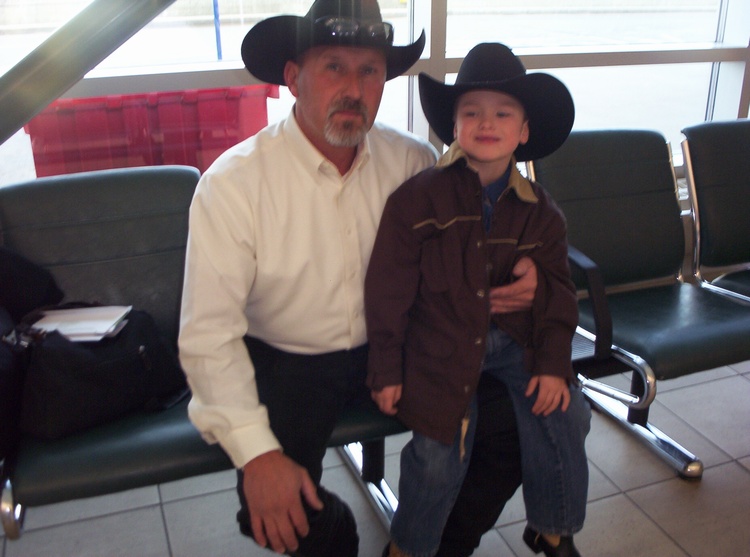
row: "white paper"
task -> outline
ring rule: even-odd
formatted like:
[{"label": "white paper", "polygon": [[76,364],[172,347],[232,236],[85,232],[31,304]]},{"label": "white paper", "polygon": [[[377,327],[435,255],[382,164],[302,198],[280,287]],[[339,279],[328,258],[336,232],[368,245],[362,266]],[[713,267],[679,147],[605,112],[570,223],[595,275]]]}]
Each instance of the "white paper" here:
[{"label": "white paper", "polygon": [[33,328],[42,330],[47,332],[56,330],[61,334],[74,341],[97,341],[107,336],[116,334],[122,328],[124,319],[131,310],[133,306],[96,306],[88,307],[45,311],[42,318],[33,324]]}]

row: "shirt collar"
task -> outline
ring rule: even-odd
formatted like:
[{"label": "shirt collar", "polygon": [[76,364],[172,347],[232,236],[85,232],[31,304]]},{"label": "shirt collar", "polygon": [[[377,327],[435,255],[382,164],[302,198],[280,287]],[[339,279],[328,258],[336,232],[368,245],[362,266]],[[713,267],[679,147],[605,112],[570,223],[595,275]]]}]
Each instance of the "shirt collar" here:
[{"label": "shirt collar", "polygon": [[509,183],[510,170],[510,166],[503,175],[483,188],[484,193],[493,205],[497,202],[498,199]]},{"label": "shirt collar", "polygon": [[[513,189],[520,200],[530,203],[536,203],[538,199],[532,188],[530,181],[522,176],[516,165],[517,163],[515,156],[511,159],[511,171],[508,183],[508,187]],[[444,168],[450,166],[463,159],[467,167],[476,172],[476,169],[471,164],[462,148],[459,145],[457,141],[453,141],[447,152],[440,157],[436,164],[436,168]]]},{"label": "shirt collar", "polygon": [[[312,172],[327,172],[334,171],[338,176],[338,172],[334,166],[310,141],[301,130],[294,113],[293,107],[289,115],[284,124],[284,132],[292,148],[299,156],[302,160],[305,166]],[[346,176],[348,176],[363,166],[369,161],[371,151],[369,134],[367,134],[363,142],[360,143],[357,149],[357,154]]]}]

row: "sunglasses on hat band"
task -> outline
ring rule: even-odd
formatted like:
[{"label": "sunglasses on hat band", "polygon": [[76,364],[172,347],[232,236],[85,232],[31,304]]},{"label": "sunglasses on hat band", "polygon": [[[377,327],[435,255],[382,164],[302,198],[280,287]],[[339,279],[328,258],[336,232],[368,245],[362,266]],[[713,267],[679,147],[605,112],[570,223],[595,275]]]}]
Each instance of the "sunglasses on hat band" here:
[{"label": "sunglasses on hat band", "polygon": [[358,39],[364,42],[385,43],[392,45],[394,38],[393,27],[390,23],[384,22],[365,24],[351,18],[333,17],[323,17],[314,22],[315,33],[318,38],[331,38],[346,41]]}]

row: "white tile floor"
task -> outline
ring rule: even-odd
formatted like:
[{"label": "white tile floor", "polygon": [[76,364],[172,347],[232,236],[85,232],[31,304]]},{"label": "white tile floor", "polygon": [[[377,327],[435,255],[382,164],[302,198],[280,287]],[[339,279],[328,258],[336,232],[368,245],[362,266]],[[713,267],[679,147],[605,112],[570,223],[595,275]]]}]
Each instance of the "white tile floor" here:
[{"label": "white tile floor", "polygon": [[[595,413],[587,445],[591,472],[587,523],[575,541],[585,557],[750,557],[750,361],[740,364],[659,383],[659,393],[651,411],[651,421],[702,459],[706,468],[701,482],[679,479],[666,465],[607,418]],[[219,557],[223,556],[268,557],[274,554],[258,548],[237,533],[234,516],[237,505],[232,471],[145,488],[114,495],[30,509],[27,514],[25,532],[19,541],[0,539],[0,557],[147,557]],[[360,526],[360,556],[379,557],[387,534],[337,453],[330,451],[327,458],[323,482],[350,502]],[[518,492],[494,529],[485,536],[476,557],[532,556],[521,540],[524,523],[523,503]],[[407,437],[403,435],[388,440],[387,478],[395,490],[398,474],[397,453]]]}]

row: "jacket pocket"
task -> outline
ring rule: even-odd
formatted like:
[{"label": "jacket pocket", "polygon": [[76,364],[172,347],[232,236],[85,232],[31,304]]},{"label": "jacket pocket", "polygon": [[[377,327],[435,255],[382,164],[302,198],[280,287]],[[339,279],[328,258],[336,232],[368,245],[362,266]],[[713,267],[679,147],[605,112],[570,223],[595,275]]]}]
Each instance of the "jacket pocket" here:
[{"label": "jacket pocket", "polygon": [[444,263],[442,249],[442,242],[438,239],[432,239],[423,243],[420,265],[420,271],[427,289],[433,293],[446,292],[449,288],[449,282]]},{"label": "jacket pocket", "polygon": [[[430,361],[441,362],[452,357],[456,349],[456,343],[454,338],[443,328],[433,323],[425,323],[412,327],[407,342],[407,359],[410,356],[416,358],[417,365],[425,365],[425,361]],[[426,367],[433,367],[429,365]]]}]

